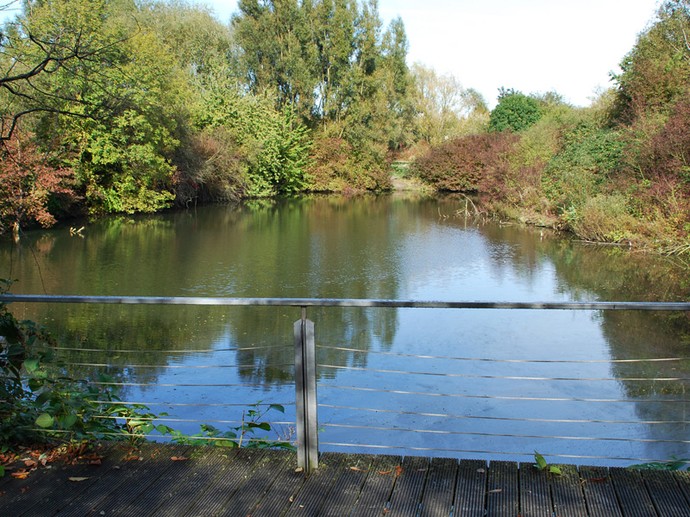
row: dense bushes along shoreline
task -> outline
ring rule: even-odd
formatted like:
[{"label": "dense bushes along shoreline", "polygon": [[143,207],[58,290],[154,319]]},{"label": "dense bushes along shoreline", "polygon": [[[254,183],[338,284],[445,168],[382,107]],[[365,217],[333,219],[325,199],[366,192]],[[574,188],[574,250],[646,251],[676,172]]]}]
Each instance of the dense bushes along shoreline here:
[{"label": "dense bushes along shoreline", "polygon": [[39,224],[45,226],[72,215],[149,212],[196,203],[319,192],[381,191],[391,189],[390,162],[395,159],[415,159],[411,171],[438,190],[479,193],[493,214],[568,229],[589,240],[624,242],[674,253],[690,252],[690,45],[690,5],[687,0],[667,0],[622,63],[614,85],[587,108],[570,107],[555,93],[530,95],[503,88],[497,106],[490,114],[480,94],[423,66],[408,67],[406,29],[399,18],[383,29],[376,1],[317,0],[308,1],[241,0],[228,26],[217,21],[207,10],[178,1],[47,0],[25,3],[23,12],[4,25],[0,56],[0,138],[4,144],[0,164],[0,233]]}]

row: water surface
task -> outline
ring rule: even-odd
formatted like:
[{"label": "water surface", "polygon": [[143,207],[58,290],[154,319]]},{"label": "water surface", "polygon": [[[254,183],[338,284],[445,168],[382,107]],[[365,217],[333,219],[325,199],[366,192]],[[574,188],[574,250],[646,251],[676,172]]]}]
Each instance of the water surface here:
[{"label": "water surface", "polygon": [[[430,447],[437,455],[528,460],[535,449],[560,461],[601,464],[627,464],[640,460],[688,457],[688,376],[689,315],[588,311],[371,309],[311,308],[309,316],[316,324],[322,450],[367,450],[423,454]],[[17,279],[13,292],[85,295],[371,298],[462,301],[593,301],[597,300],[682,301],[690,299],[687,270],[666,259],[584,244],[538,229],[482,223],[464,218],[459,199],[386,196],[354,198],[326,197],[232,206],[214,206],[150,217],[115,217],[88,224],[79,238],[65,228],[27,233],[19,245],[0,243],[0,276]],[[300,312],[290,308],[248,308],[16,305],[15,314],[47,323],[67,350],[63,352],[84,377],[103,369],[125,385],[123,395],[129,400],[145,402],[179,420],[198,419],[221,426],[234,425],[245,406],[258,400],[289,405],[281,433],[290,435],[293,393],[292,323]],[[194,433],[199,423],[175,422],[174,426]]]}]

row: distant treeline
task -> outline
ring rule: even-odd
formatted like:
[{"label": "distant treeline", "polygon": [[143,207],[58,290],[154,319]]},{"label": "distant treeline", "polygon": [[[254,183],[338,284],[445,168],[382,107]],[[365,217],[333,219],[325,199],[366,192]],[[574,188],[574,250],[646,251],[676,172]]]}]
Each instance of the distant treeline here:
[{"label": "distant treeline", "polygon": [[412,161],[411,171],[438,189],[481,194],[490,213],[565,228],[589,239],[653,245],[677,252],[687,250],[690,227],[690,93],[690,9],[687,0],[668,0],[622,64],[613,89],[602,93],[590,108],[573,108],[554,93],[527,95],[505,88],[491,113],[477,91],[463,88],[453,76],[441,76],[421,65],[408,66],[406,29],[399,18],[384,27],[375,0],[239,0],[237,13],[224,25],[207,10],[178,1],[92,0],[34,0],[23,3],[23,12],[4,25],[0,42],[0,137],[4,144],[0,166],[0,232],[36,224],[48,226],[58,218],[76,215],[147,212],[196,203],[314,192],[378,191],[391,189],[390,164],[395,159]]}]

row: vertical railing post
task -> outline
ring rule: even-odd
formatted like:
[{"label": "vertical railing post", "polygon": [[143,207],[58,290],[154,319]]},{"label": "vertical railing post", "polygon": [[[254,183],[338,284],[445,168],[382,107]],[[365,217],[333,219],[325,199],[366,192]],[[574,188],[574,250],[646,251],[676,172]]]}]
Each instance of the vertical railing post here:
[{"label": "vertical railing post", "polygon": [[297,441],[297,451],[298,467],[303,468],[305,472],[309,473],[318,467],[318,433],[316,382],[316,369],[314,323],[306,318],[306,307],[302,307],[301,319],[295,322],[294,327],[295,359],[296,409]]}]

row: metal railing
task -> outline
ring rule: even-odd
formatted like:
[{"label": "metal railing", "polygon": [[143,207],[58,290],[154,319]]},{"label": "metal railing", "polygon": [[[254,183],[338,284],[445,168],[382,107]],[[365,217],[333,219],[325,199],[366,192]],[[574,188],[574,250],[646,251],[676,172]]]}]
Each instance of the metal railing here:
[{"label": "metal railing", "polygon": [[[66,296],[6,294],[0,296],[0,303],[26,302],[30,303],[104,304],[163,305],[295,307],[301,309],[301,317],[294,324],[294,365],[296,426],[298,465],[308,472],[318,467],[319,443],[318,407],[334,410],[354,410],[384,414],[424,416],[433,418],[502,420],[537,423],[542,422],[563,422],[578,423],[578,419],[555,419],[532,417],[515,418],[496,416],[477,417],[429,411],[412,411],[405,409],[362,407],[339,404],[319,404],[317,396],[317,368],[340,369],[338,365],[318,364],[315,337],[315,324],[307,318],[307,308],[314,307],[449,309],[467,310],[484,309],[505,309],[597,311],[690,311],[690,303],[684,302],[465,302],[364,299],[262,298],[98,296]],[[488,374],[461,375],[466,378],[561,381],[566,380],[590,381],[603,379],[582,378],[519,376],[504,376]],[[399,371],[387,368],[364,368],[348,367],[352,371],[374,372],[384,374],[439,375],[428,371]],[[364,386],[329,386],[335,389],[341,388],[360,393],[386,392],[399,395],[414,392],[402,390],[378,390]],[[327,425],[344,429],[376,431],[385,427],[345,423]],[[588,439],[582,436],[547,436],[515,433],[513,438],[559,438],[575,440]],[[479,398],[483,396],[441,392],[417,394],[425,396]],[[477,437],[499,437],[503,435],[482,432],[456,433],[446,431],[445,434],[470,435]],[[412,359],[471,360],[461,357],[421,356],[411,355]],[[608,402],[603,399],[583,397],[570,399],[589,403]],[[511,400],[529,400],[533,397],[516,395],[492,398]],[[404,431],[433,434],[439,432],[432,429],[409,428]],[[414,450],[444,452],[440,448],[413,447]],[[501,362],[524,363],[529,361],[508,359]],[[386,446],[368,445],[369,448],[386,448]],[[667,358],[654,361],[679,360],[679,358]],[[559,363],[560,361],[536,361],[543,363]],[[348,443],[330,443],[347,447]],[[690,424],[686,419],[675,423]],[[615,437],[600,440],[623,440]],[[451,373],[440,377],[454,377]],[[478,452],[466,448],[467,453]],[[551,400],[542,396],[539,400]],[[612,420],[600,423],[616,423]],[[670,382],[674,379],[659,379]],[[485,361],[474,357],[474,361]]]}]

